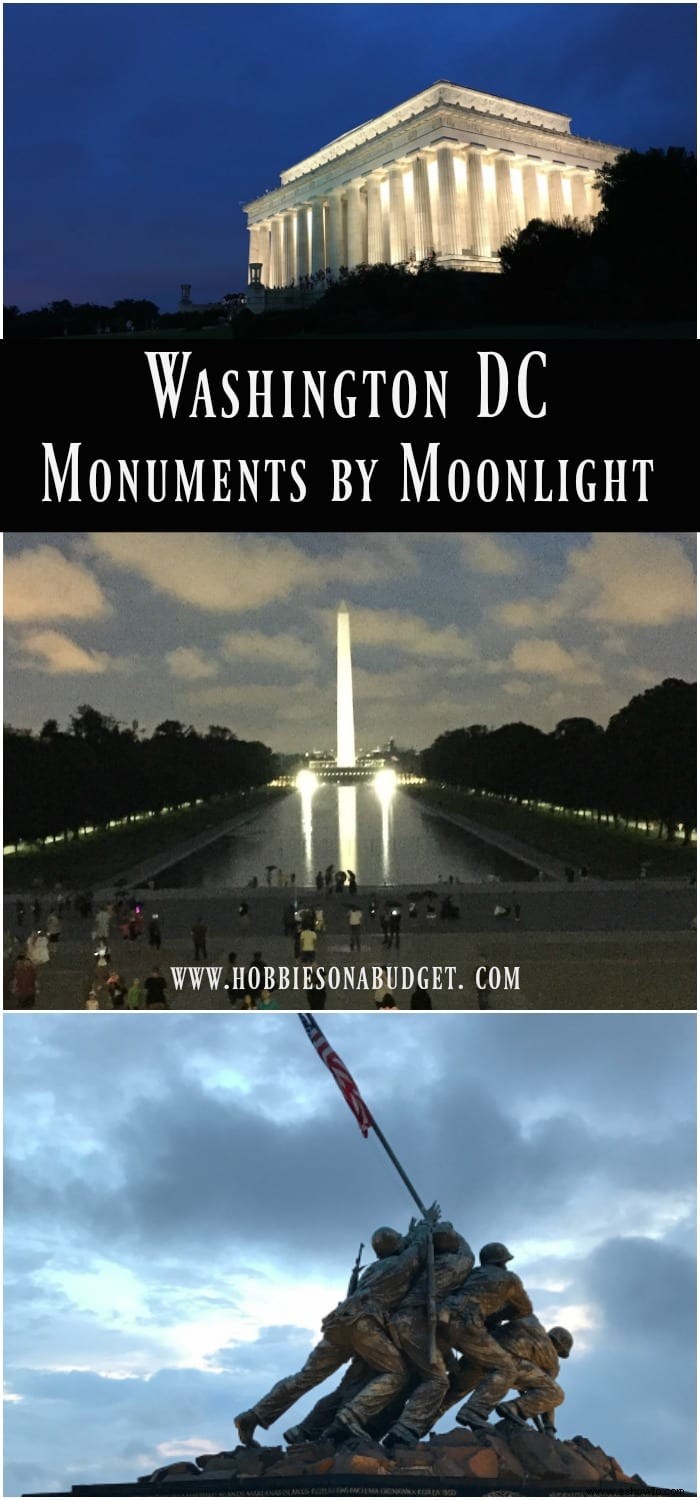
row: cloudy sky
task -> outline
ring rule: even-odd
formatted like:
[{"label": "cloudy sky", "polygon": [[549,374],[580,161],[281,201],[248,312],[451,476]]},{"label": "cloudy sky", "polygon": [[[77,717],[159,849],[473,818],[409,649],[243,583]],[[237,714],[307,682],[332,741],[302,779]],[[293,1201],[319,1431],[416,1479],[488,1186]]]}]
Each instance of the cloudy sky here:
[{"label": "cloudy sky", "polygon": [[[80,1482],[129,1480],[159,1463],[232,1446],[231,1417],[301,1363],[317,1337],[321,1316],[343,1295],[357,1247],[382,1222],[405,1227],[413,1204],[373,1135],[364,1141],[345,1103],[302,1032],[297,1017],[141,1016],[6,1016],[6,1495]],[[434,1015],[395,1022],[328,1014],[325,1027],[424,1199],[436,1199],[476,1249],[491,1238],[505,1240],[543,1321],[568,1325],[576,1335],[559,1426],[561,1436],[586,1435],[650,1482],[693,1489],[693,1353],[694,1018],[679,1015],[485,1016]]]},{"label": "cloudy sky", "polygon": [[148,297],[165,309],[176,306],[181,281],[191,282],[196,302],[244,288],[247,278],[247,235],[242,204],[278,185],[280,172],[350,129],[376,116],[442,78],[566,114],[576,134],[639,150],[677,145],[695,149],[695,6],[691,4],[371,4],[275,5],[147,4],[20,4],[4,6],[6,235],[5,301],[28,309],[58,298],[110,304],[119,297]]},{"label": "cloudy sky", "polygon": [[522,719],[550,731],[564,716],[587,714],[603,724],[631,697],[669,676],[695,678],[695,538],[676,534],[534,534],[362,535],[98,534],[8,534],[5,538],[6,720],[36,730],[50,716],[65,725],[78,704],[87,702],[129,724],[135,719],[149,732],[166,717],[203,729],[216,722],[283,752],[335,746],[335,610],[343,597],[350,609],[358,741],[368,749],[393,735],[399,744],[424,747],[445,730],[473,723],[498,724]]}]

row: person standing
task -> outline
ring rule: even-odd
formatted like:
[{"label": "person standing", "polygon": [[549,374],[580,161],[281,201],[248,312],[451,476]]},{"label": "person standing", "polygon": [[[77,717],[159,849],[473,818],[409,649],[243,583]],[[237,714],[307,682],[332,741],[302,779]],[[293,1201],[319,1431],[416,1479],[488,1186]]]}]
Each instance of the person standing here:
[{"label": "person standing", "polygon": [[18,1009],[26,1009],[34,1007],[38,992],[36,969],[34,964],[24,950],[20,950],[11,970],[10,991]]},{"label": "person standing", "polygon": [[207,926],[204,922],[201,916],[199,916],[191,929],[191,933],[194,949],[194,957],[195,963],[200,958],[207,962]]},{"label": "person standing", "polygon": [[391,909],[389,917],[389,921],[388,948],[394,943],[398,951],[400,944],[401,911],[398,906],[394,905]]},{"label": "person standing", "polygon": [[145,980],[146,1004],[146,1009],[159,1008],[166,1009],[170,1008],[166,999],[167,985],[158,966],[154,966],[150,976]]},{"label": "person standing", "polygon": [[128,1009],[133,1010],[141,1009],[144,998],[144,992],[139,978],[135,978],[130,985],[127,992],[126,1001],[126,1005]]},{"label": "person standing", "polygon": [[162,933],[158,914],[153,914],[149,921],[148,932],[148,940],[149,946],[159,952],[162,944]]},{"label": "person standing", "polygon": [[313,964],[315,956],[317,941],[317,937],[313,928],[303,927],[299,934],[299,952],[301,959],[302,965],[307,966]]},{"label": "person standing", "polygon": [[426,984],[419,981],[412,993],[410,1009],[414,1010],[432,1010],[432,999]]},{"label": "person standing", "polygon": [[49,942],[51,945],[58,943],[61,935],[62,925],[61,920],[55,907],[50,913],[47,920],[47,934]]},{"label": "person standing", "polygon": [[348,921],[350,932],[350,951],[356,950],[360,952],[361,946],[361,933],[362,913],[360,908],[354,903],[350,909]]},{"label": "person standing", "polygon": [[236,1002],[235,969],[237,955],[235,951],[231,951],[228,955],[224,979],[224,988],[230,1005],[234,1006]]}]

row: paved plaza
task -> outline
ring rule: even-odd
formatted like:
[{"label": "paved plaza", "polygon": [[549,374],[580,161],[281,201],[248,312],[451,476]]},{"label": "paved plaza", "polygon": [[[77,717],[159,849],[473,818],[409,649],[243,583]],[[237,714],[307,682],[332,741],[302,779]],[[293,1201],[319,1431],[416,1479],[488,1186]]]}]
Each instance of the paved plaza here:
[{"label": "paved plaza", "polygon": [[[352,898],[347,894],[322,897],[327,932],[318,941],[317,964],[339,971],[336,988],[327,987],[327,1009],[374,1011],[372,969],[386,963],[399,967],[394,988],[398,1007],[407,1010],[419,967],[445,969],[440,990],[430,974],[429,986],[435,1009],[478,1009],[485,998],[495,1011],[538,1009],[691,1009],[695,1007],[695,888],[672,883],[582,881],[574,884],[528,882],[514,887],[462,886],[450,888],[460,914],[456,920],[440,920],[440,902],[447,888],[437,893],[437,918],[428,920],[425,899],[418,901],[418,916],[408,917],[409,889],[377,890],[377,917],[368,916],[370,892],[360,889],[355,899],[363,913],[360,954],[350,953],[348,918]],[[283,933],[284,913],[294,892],[267,888],[203,894],[194,890],[143,892],[145,922],[157,911],[164,938],[160,954],[149,948],[146,936],[130,942],[111,930],[111,966],[127,980],[146,977],[155,961],[168,981],[168,998],[172,1008],[188,1010],[229,1009],[228,995],[203,973],[198,990],[185,978],[183,990],[175,991],[171,968],[194,964],[191,926],[201,917],[207,926],[207,967],[224,966],[230,951],[236,951],[236,964],[246,969],[258,949],[266,965],[295,972],[293,941]],[[39,1009],[81,1009],[96,972],[92,936],[94,921],[68,913],[48,964],[39,968]],[[378,917],[382,904],[390,897],[401,903],[400,949],[383,947]],[[314,1009],[314,995],[274,987],[279,1010]],[[5,931],[15,930],[14,898],[5,902]],[[297,891],[299,902],[316,906],[317,892]],[[512,907],[509,917],[493,916],[496,903]],[[240,902],[248,903],[248,915],[239,915]],[[512,912],[519,902],[520,921]]]}]

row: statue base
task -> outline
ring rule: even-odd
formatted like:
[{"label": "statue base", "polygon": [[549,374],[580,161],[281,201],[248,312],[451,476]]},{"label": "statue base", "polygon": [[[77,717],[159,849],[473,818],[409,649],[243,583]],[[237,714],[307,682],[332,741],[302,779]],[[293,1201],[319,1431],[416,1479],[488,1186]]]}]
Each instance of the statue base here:
[{"label": "statue base", "polygon": [[401,1494],[412,1495],[520,1495],[524,1496],[613,1495],[678,1495],[686,1492],[647,1486],[638,1474],[628,1475],[610,1455],[584,1437],[561,1440],[505,1420],[477,1433],[460,1427],[435,1435],[411,1448],[388,1451],[374,1441],[354,1438],[339,1448],[326,1439],[288,1447],[240,1448],[160,1468],[133,1484],[75,1485],[70,1494],[76,1496],[218,1496],[324,1496]]}]

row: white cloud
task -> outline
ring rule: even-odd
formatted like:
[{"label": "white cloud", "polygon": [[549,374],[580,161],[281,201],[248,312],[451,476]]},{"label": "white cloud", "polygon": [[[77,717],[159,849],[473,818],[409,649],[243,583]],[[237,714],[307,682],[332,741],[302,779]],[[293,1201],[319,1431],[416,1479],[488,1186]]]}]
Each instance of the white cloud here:
[{"label": "white cloud", "polygon": [[218,669],[217,664],[212,658],[196,648],[184,647],[179,647],[170,652],[166,653],[165,659],[171,676],[179,679],[192,680],[216,677]]},{"label": "white cloud", "polygon": [[527,674],[549,676],[566,680],[570,684],[594,685],[601,682],[600,672],[589,653],[581,649],[569,651],[554,640],[533,637],[516,643],[511,653],[510,661],[515,670]]},{"label": "white cloud", "polygon": [[491,576],[512,576],[523,571],[522,557],[511,544],[507,544],[500,538],[487,533],[466,534],[461,540],[459,549],[463,566],[467,571]]},{"label": "white cloud", "polygon": [[234,537],[216,534],[172,534],[93,533],[90,537],[91,551],[102,560],[145,579],[157,592],[168,595],[199,610],[212,613],[239,613],[264,607],[323,583],[321,563],[290,542],[273,536]]},{"label": "white cloud", "polygon": [[110,613],[111,609],[98,582],[86,567],[67,558],[55,546],[41,545],[34,548],[29,548],[15,556],[6,554],[4,562],[4,614],[7,621],[27,623],[32,621],[65,619],[82,620],[101,618]]},{"label": "white cloud", "polygon": [[292,633],[281,633],[273,636],[254,631],[235,631],[224,637],[222,644],[222,654],[225,659],[234,661],[243,660],[253,665],[266,664],[279,665],[288,670],[311,670],[317,665],[317,653],[313,647]]},{"label": "white cloud", "polygon": [[[350,613],[352,646],[389,647],[424,659],[469,660],[473,655],[473,644],[471,636],[462,632],[454,625],[434,627],[421,617],[414,614],[392,609],[382,610],[352,606]],[[329,631],[335,630],[336,613],[324,612],[325,625]]]},{"label": "white cloud", "polygon": [[51,630],[31,632],[23,637],[21,643],[25,666],[54,675],[100,675],[116,665],[107,653],[87,649],[81,646],[62,633]]},{"label": "white cloud", "polygon": [[567,571],[550,596],[540,598],[533,596],[496,605],[490,611],[491,617],[509,628],[536,628],[560,622],[578,625],[582,619],[602,626],[664,627],[685,619],[694,619],[696,611],[696,586],[693,565],[680,543],[671,537],[657,535],[593,533],[584,544],[573,546],[567,555]]}]

